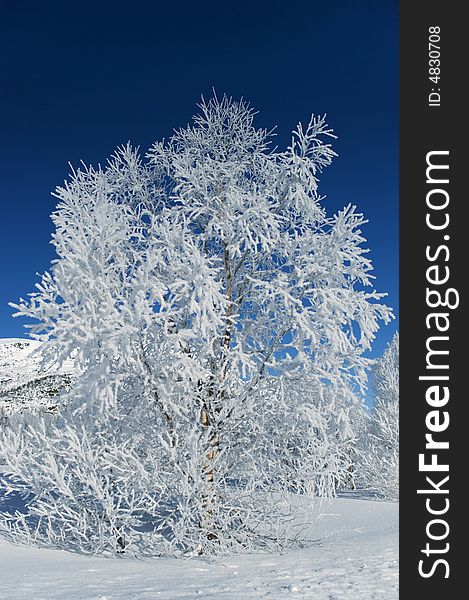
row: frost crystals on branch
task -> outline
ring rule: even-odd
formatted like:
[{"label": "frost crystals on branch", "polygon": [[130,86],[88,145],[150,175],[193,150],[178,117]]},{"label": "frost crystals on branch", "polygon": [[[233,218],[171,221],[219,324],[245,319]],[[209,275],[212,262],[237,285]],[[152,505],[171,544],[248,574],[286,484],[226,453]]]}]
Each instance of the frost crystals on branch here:
[{"label": "frost crystals on branch", "polygon": [[277,547],[292,542],[292,518],[304,521],[318,498],[331,496],[347,474],[353,433],[347,424],[349,407],[364,387],[368,362],[362,355],[370,347],[380,323],[392,317],[374,287],[362,229],[366,221],[352,205],[328,217],[318,192],[318,177],[335,155],[329,143],[333,136],[323,117],[313,117],[307,127],[297,126],[289,147],[283,152],[270,150],[271,132],[253,126],[254,113],[245,102],[214,98],[202,103],[193,124],[177,131],[168,141],[154,144],[144,163],[130,146],[119,149],[104,168],[79,169],[56,193],[59,203],[54,215],[56,259],[28,301],[19,301],[17,314],[36,319],[30,333],[44,342],[47,360],[60,363],[77,352],[78,382],[64,394],[62,414],[6,431],[1,446],[9,490],[27,493],[27,515],[3,520],[14,536],[27,536],[39,542],[85,552],[120,552],[141,554],[218,553]]}]

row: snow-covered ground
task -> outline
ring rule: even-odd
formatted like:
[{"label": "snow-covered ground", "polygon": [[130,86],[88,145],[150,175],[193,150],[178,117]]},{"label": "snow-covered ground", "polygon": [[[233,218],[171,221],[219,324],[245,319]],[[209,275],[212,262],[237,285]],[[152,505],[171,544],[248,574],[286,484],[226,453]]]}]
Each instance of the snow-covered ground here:
[{"label": "snow-covered ground", "polygon": [[336,499],[326,508],[324,515],[314,529],[314,535],[321,540],[312,547],[287,551],[281,554],[263,554],[227,557],[210,560],[201,558],[183,559],[156,559],[145,561],[79,556],[60,551],[15,546],[0,539],[0,600],[193,600],[197,599],[226,600],[304,598],[315,600],[332,600],[337,599],[370,600],[375,599],[392,600],[398,597],[398,504],[367,500],[353,495]]}]

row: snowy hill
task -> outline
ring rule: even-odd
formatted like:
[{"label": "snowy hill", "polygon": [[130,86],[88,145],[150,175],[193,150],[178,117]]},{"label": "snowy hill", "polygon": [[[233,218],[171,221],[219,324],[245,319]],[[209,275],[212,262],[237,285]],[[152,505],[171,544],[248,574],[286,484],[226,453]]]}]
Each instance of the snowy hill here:
[{"label": "snowy hill", "polygon": [[161,600],[239,600],[301,598],[313,600],[393,600],[398,598],[398,504],[366,500],[353,497],[334,499],[313,531],[318,542],[310,548],[292,550],[279,554],[256,554],[220,558],[210,561],[199,557],[188,560],[162,558],[143,561],[79,556],[60,551],[15,546],[0,540],[0,563],[3,567],[0,585],[0,598],[11,600],[32,599],[65,600],[140,600],[157,598]]},{"label": "snowy hill", "polygon": [[6,338],[0,340],[0,414],[8,415],[18,411],[44,409],[53,411],[55,407],[54,398],[63,387],[69,385],[74,371],[73,362],[69,361],[63,368],[51,368],[45,369],[42,365],[41,342],[28,339]]}]

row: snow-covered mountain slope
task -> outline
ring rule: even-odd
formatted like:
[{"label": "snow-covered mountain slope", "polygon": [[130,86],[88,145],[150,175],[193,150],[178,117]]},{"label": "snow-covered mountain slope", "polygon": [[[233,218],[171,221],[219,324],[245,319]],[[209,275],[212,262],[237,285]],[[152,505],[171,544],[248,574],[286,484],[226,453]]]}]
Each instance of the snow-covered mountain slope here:
[{"label": "snow-covered mountain slope", "polygon": [[11,384],[15,385],[37,375],[39,371],[40,353],[35,352],[41,348],[41,343],[34,340],[10,338],[0,339],[0,384],[3,386]]},{"label": "snow-covered mountain slope", "polygon": [[332,501],[322,519],[313,529],[318,542],[309,548],[286,551],[281,554],[256,554],[220,558],[212,561],[200,558],[188,560],[159,558],[143,561],[80,556],[61,551],[15,546],[0,540],[0,560],[2,575],[0,582],[0,598],[11,600],[29,599],[34,600],[142,600],[146,599],[173,600],[240,600],[302,598],[312,600],[398,600],[398,504],[365,500],[355,496],[347,498],[338,498]]},{"label": "snow-covered mountain slope", "polygon": [[7,415],[18,411],[43,409],[52,410],[56,407],[54,398],[63,387],[69,385],[74,371],[73,361],[68,361],[62,368],[54,367],[44,368],[42,365],[41,342],[28,339],[5,338],[0,340],[0,414]]}]

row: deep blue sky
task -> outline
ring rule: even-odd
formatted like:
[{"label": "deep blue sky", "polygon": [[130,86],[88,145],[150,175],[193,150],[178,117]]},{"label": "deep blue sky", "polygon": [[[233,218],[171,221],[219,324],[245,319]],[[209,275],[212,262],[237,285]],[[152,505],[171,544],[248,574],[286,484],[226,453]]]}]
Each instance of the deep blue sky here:
[{"label": "deep blue sky", "polygon": [[[358,205],[370,220],[366,233],[374,262],[377,289],[389,292],[388,304],[398,309],[398,1],[354,0],[316,1],[185,1],[153,2],[2,2],[0,18],[0,124],[0,255],[3,267],[0,280],[0,337],[25,337],[21,321],[12,318],[7,302],[33,291],[37,273],[46,270],[53,256],[50,214],[55,204],[50,192],[67,177],[68,164],[103,162],[116,146],[130,140],[145,151],[155,139],[169,136],[173,128],[187,124],[201,95],[210,96],[213,86],[219,95],[244,96],[259,112],[257,123],[262,126],[278,125],[276,144],[283,146],[290,140],[290,132],[299,120],[307,121],[311,113],[328,113],[328,121],[339,137],[334,146],[339,156],[322,176],[320,188],[331,212],[350,202]],[[398,326],[396,321],[381,330],[373,353],[380,353]]]}]

